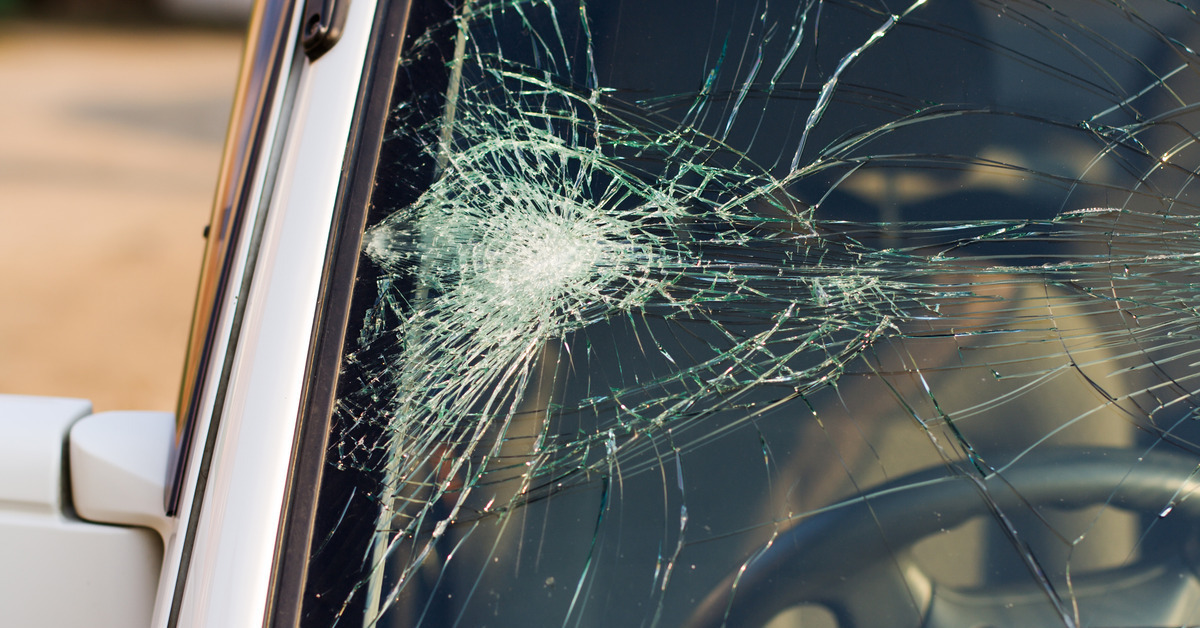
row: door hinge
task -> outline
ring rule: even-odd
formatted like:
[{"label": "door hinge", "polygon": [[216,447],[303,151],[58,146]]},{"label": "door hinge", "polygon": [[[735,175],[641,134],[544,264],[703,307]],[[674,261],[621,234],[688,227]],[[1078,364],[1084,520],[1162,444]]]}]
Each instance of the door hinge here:
[{"label": "door hinge", "polygon": [[308,58],[315,60],[335,45],[341,37],[349,5],[351,0],[306,0],[301,36],[301,41]]}]

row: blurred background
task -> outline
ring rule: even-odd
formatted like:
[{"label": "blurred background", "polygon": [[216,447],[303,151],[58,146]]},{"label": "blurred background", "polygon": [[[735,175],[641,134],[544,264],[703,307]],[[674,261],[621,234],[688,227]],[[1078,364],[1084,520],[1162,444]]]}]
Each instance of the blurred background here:
[{"label": "blurred background", "polygon": [[119,409],[173,410],[176,402],[201,255],[239,63],[250,0],[0,0],[0,393],[70,396],[93,400],[96,411]]}]

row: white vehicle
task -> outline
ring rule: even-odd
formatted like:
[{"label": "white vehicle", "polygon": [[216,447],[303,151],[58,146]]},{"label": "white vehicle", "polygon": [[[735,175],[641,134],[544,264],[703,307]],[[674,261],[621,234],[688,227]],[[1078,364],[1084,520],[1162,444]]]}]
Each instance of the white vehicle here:
[{"label": "white vehicle", "polygon": [[1200,191],[1200,21],[1190,1],[756,0],[269,0],[256,7],[217,196],[178,413],[100,413],[78,400],[0,396],[0,624],[16,626],[290,627],[785,626],[1172,626],[1200,624],[1200,394]]}]

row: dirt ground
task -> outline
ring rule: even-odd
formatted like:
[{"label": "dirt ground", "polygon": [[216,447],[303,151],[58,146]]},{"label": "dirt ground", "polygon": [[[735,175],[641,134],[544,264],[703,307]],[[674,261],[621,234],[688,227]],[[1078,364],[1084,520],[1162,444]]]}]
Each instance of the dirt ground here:
[{"label": "dirt ground", "polygon": [[203,243],[241,51],[242,33],[237,30],[186,30],[179,27],[114,29],[0,21],[0,392],[90,398],[96,410],[131,409],[173,410],[177,397]]}]

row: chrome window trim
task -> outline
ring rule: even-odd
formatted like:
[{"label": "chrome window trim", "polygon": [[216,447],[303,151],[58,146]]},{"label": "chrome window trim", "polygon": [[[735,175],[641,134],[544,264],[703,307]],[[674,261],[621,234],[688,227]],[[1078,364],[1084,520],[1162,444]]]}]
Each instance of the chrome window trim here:
[{"label": "chrome window trim", "polygon": [[[215,198],[209,246],[216,250],[206,250],[178,413],[177,459],[169,468],[167,510],[176,517],[174,533],[165,539],[163,568],[160,577],[152,627],[176,625],[182,591],[187,584],[195,521],[202,503],[214,432],[220,424],[220,413],[247,292],[253,275],[253,262],[268,202],[264,196],[276,171],[279,157],[275,139],[285,119],[291,95],[285,87],[295,55],[299,7],[296,0],[261,0],[256,6],[250,24],[240,81]],[[205,280],[211,281],[211,293],[205,294]],[[177,504],[172,504],[171,490],[176,491]],[[230,229],[226,235],[217,229]]]},{"label": "chrome window trim", "polygon": [[[279,91],[294,43],[288,35],[292,30],[295,0],[267,0],[258,4],[250,23],[239,84],[228,132],[210,223],[206,228],[206,243],[177,411],[177,432],[164,499],[167,515],[176,515],[184,468],[190,458],[205,387],[211,382],[209,371],[213,360],[225,354],[223,345],[230,337],[229,330],[220,326],[222,312],[235,305],[245,288],[234,275],[243,269],[247,258],[243,248],[248,227],[254,224],[267,169],[277,163],[278,154],[263,155],[277,126],[286,96]],[[238,285],[242,291],[234,295],[228,293]]]},{"label": "chrome window trim", "polygon": [[[194,547],[187,559],[188,574],[173,626],[256,626],[264,624],[269,585],[308,354],[336,194],[338,190],[355,101],[350,95],[357,94],[376,3],[366,0],[356,0],[352,3],[341,43],[312,64],[301,60],[292,109],[276,133],[268,135],[283,144],[278,176],[270,194],[255,264],[253,281],[244,299],[245,312],[228,373],[228,387],[222,405],[200,509],[180,510],[199,515],[185,525],[194,530]],[[297,23],[292,22],[290,54],[296,54]],[[206,403],[218,404],[215,391],[205,390]]]}]

